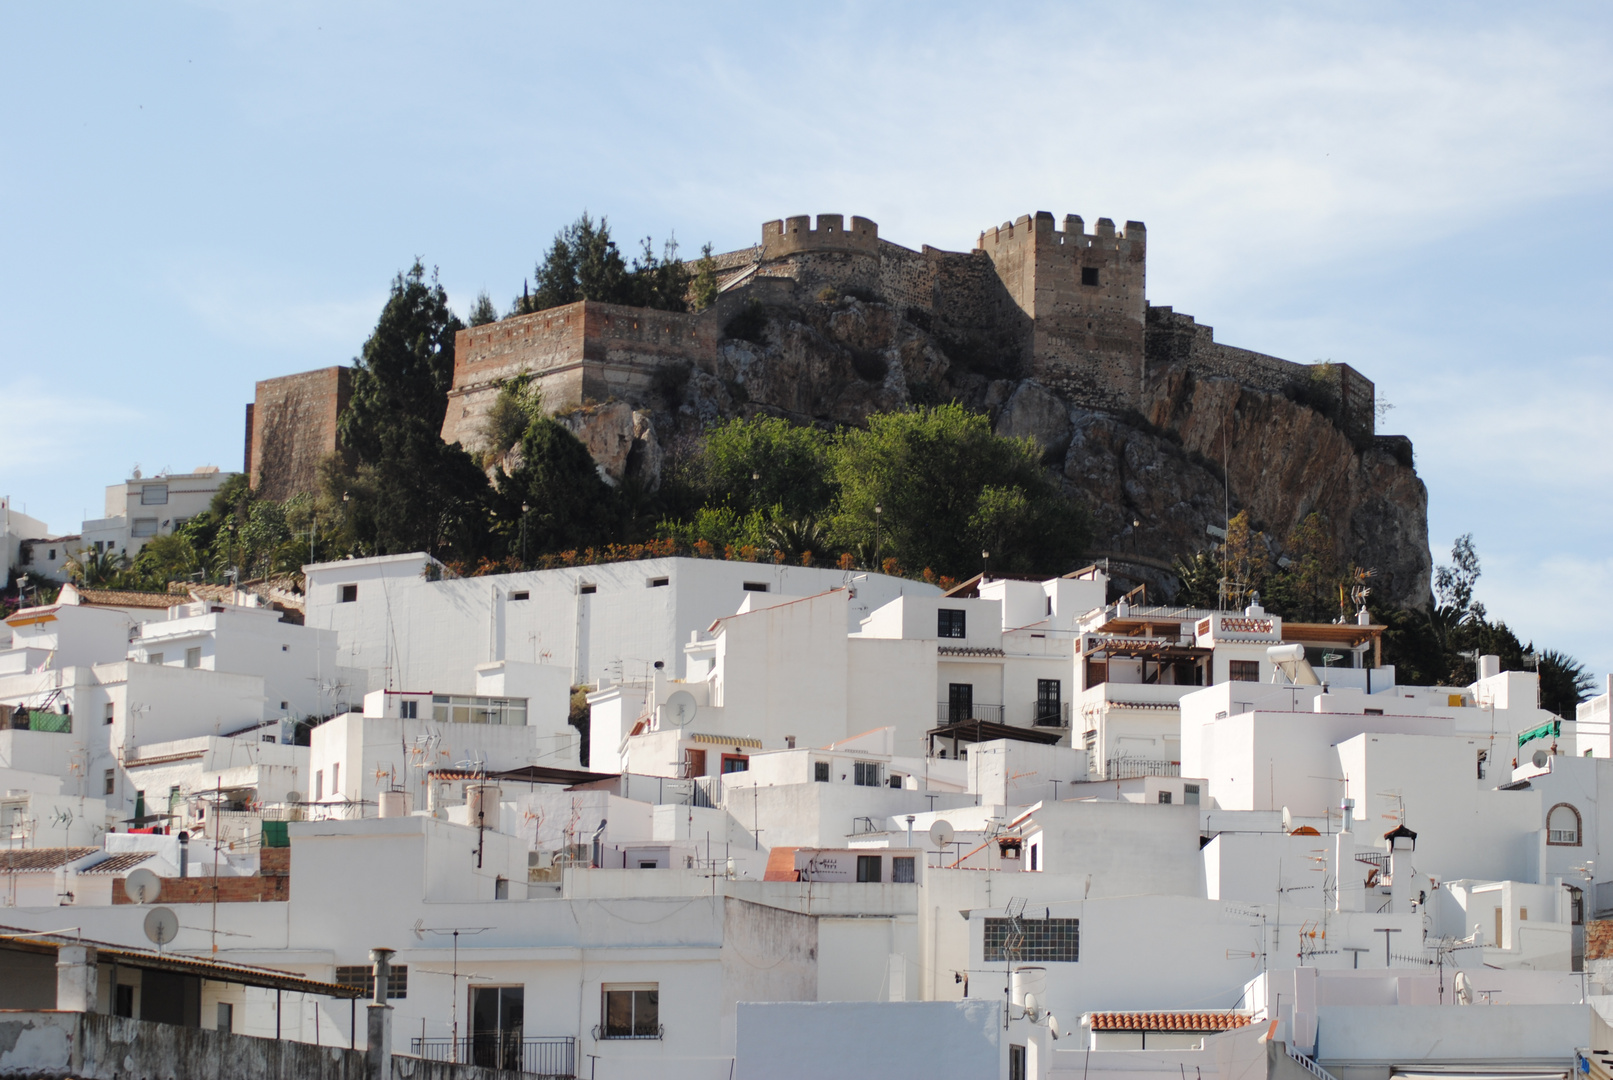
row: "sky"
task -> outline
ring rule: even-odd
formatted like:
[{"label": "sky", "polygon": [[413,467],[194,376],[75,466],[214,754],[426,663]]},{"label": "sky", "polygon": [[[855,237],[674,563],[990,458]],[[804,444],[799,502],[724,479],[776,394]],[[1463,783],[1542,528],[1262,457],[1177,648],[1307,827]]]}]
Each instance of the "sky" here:
[{"label": "sky", "polygon": [[1457,535],[1472,532],[1484,566],[1476,595],[1525,639],[1575,655],[1599,676],[1613,671],[1613,344],[1605,328],[1613,267],[1613,20],[1604,4],[1120,3],[345,4],[235,3],[5,5],[0,14],[0,494],[62,533],[99,514],[104,489],[134,469],[241,468],[244,412],[257,380],[353,360],[395,276],[417,256],[434,268],[461,313],[484,288],[506,308],[555,231],[584,211],[607,215],[617,238],[676,235],[686,252],[756,243],[762,221],[802,213],[863,214],[897,243],[967,250],[983,228],[1038,210],[1147,223],[1149,297],[1214,326],[1218,340],[1295,360],[1349,362],[1393,405],[1379,431],[1410,435],[1429,495],[1430,544],[1439,563]]}]

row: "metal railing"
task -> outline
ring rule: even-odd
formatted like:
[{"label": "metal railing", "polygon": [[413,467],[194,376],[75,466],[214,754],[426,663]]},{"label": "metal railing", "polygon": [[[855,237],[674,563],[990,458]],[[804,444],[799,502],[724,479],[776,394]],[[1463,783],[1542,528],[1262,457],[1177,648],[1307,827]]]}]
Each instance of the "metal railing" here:
[{"label": "metal railing", "polygon": [[1033,725],[1041,727],[1061,727],[1066,728],[1070,726],[1071,702],[1037,702],[1032,707]]},{"label": "metal railing", "polygon": [[1003,719],[1003,706],[984,704],[965,704],[942,701],[938,703],[938,720],[944,723],[960,723],[976,721],[1001,723]]},{"label": "metal railing", "polygon": [[542,1077],[570,1080],[575,1077],[575,1036],[525,1037],[512,1033],[498,1033],[449,1038],[411,1038],[411,1056],[434,1061],[452,1061],[508,1071],[515,1071]]},{"label": "metal railing", "polygon": [[1296,1062],[1319,1080],[1337,1080],[1332,1074],[1312,1059],[1285,1042],[1285,1049],[1290,1059]]},{"label": "metal railing", "polygon": [[1124,758],[1115,758],[1106,760],[1105,773],[1105,780],[1119,780],[1155,776],[1181,776],[1181,767],[1179,762],[1159,760]]}]

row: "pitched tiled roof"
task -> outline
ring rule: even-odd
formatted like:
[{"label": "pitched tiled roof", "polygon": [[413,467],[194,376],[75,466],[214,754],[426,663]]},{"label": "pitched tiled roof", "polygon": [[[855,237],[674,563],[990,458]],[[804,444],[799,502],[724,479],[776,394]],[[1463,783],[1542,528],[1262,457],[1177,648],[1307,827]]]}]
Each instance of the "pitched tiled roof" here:
[{"label": "pitched tiled roof", "polygon": [[153,852],[126,852],[113,855],[79,872],[87,874],[118,874],[125,873],[153,857]]},{"label": "pitched tiled roof", "polygon": [[91,847],[70,847],[66,848],[40,848],[0,851],[0,872],[23,872],[43,870],[52,870],[95,853],[99,849]]},{"label": "pitched tiled roof", "polygon": [[1223,1012],[1104,1012],[1091,1014],[1091,1031],[1165,1031],[1208,1032],[1228,1030],[1248,1025],[1253,1021],[1249,1015]]},{"label": "pitched tiled roof", "polygon": [[83,606],[106,606],[166,609],[177,603],[187,602],[169,593],[153,593],[126,591],[101,590],[77,588],[79,603]]},{"label": "pitched tiled roof", "polygon": [[764,877],[765,881],[797,881],[799,878],[794,859],[797,848],[793,846],[775,846],[770,851]]}]

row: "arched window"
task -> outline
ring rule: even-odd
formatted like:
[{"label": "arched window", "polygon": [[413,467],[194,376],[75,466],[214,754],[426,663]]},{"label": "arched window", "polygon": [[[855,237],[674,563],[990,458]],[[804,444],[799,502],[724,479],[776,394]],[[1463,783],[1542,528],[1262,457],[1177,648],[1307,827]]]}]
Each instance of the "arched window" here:
[{"label": "arched window", "polygon": [[1571,846],[1581,846],[1581,819],[1578,811],[1571,804],[1559,803],[1551,808],[1547,815],[1548,845]]}]

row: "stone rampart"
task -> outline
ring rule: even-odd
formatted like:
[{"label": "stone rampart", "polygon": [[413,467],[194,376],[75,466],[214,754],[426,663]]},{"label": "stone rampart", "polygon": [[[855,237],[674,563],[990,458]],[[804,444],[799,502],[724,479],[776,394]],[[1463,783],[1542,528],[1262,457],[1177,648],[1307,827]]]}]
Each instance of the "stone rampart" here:
[{"label": "stone rampart", "polygon": [[859,251],[871,254],[878,250],[878,226],[869,219],[853,216],[848,229],[841,214],[819,214],[817,220],[817,228],[813,229],[811,215],[801,215],[765,223],[762,228],[762,258],[766,260],[804,251]]},{"label": "stone rampart", "polygon": [[249,446],[246,467],[250,484],[261,497],[279,501],[317,488],[317,467],[320,461],[339,449],[337,421],[350,396],[352,368],[332,367],[257,382],[254,405],[248,414]]}]

